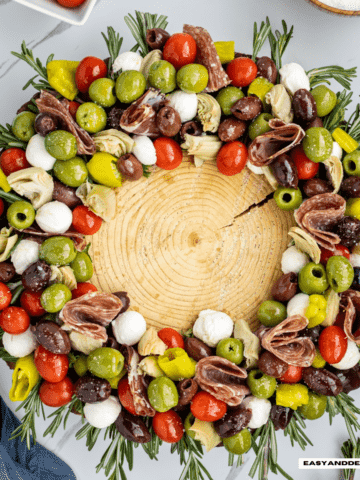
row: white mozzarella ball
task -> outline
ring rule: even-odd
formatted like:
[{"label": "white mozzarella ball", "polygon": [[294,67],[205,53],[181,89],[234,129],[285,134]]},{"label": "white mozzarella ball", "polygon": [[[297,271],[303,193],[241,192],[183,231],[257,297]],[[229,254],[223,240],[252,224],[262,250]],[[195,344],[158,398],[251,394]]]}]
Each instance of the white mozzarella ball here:
[{"label": "white mozzarella ball", "polygon": [[343,153],[342,149],[339,144],[335,141],[333,141],[333,147],[332,149],[331,156],[335,156],[336,157],[340,160],[342,159],[342,153]]},{"label": "white mozzarella ball", "polygon": [[309,256],[305,253],[300,251],[296,246],[292,246],[286,249],[282,255],[281,266],[282,272],[285,274],[292,272],[299,273],[302,268],[308,263],[310,262]]},{"label": "white mozzarella ball", "polygon": [[26,150],[26,157],[30,165],[34,167],[38,167],[42,168],[47,171],[52,169],[56,161],[54,157],[48,153],[45,147],[45,138],[39,134],[35,134],[28,143]]},{"label": "white mozzarella ball", "polygon": [[105,428],[113,424],[118,417],[121,411],[121,406],[118,399],[114,396],[110,396],[106,401],[89,404],[91,403],[86,403],[84,407],[84,412],[86,420],[94,427],[101,429],[101,428]]},{"label": "white mozzarella ball", "polygon": [[188,93],[181,91],[177,91],[167,97],[170,102],[170,106],[177,110],[180,116],[182,123],[192,120],[196,116],[197,112],[198,100],[196,93]]},{"label": "white mozzarella ball", "polygon": [[139,342],[141,338],[144,334],[146,330],[146,322],[143,316],[139,313],[135,311],[126,311],[115,318],[112,322],[112,326],[114,335],[118,343],[128,345],[133,345]]},{"label": "white mozzarella ball", "polygon": [[345,354],[343,358],[338,363],[334,364],[332,364],[332,366],[340,370],[346,370],[352,368],[357,364],[359,363],[360,359],[360,352],[358,347],[355,342],[349,339],[348,340],[347,349]]},{"label": "white mozzarella ball", "polygon": [[123,71],[133,70],[140,71],[142,60],[141,55],[135,52],[127,51],[129,52],[124,52],[119,55],[115,60],[112,66],[112,70],[117,73],[120,69]]},{"label": "white mozzarella ball", "polygon": [[72,212],[68,206],[61,202],[57,201],[53,201],[48,203],[47,203],[38,209],[35,220],[41,229],[46,232],[51,233],[58,234],[65,233],[70,227],[72,223]]},{"label": "white mozzarella ball", "polygon": [[246,165],[249,169],[249,170],[255,174],[261,175],[259,174],[264,174],[262,167],[259,167],[254,165],[248,160],[246,164]]},{"label": "white mozzarella ball", "polygon": [[32,264],[39,260],[39,249],[40,247],[38,243],[30,240],[21,240],[13,252],[11,256],[11,260],[15,269],[16,273],[20,275]]},{"label": "white mozzarella ball", "polygon": [[211,347],[216,347],[219,342],[223,339],[231,337],[234,326],[233,320],[225,313],[208,309],[201,311],[193,327],[193,335],[198,338]]},{"label": "white mozzarella ball", "polygon": [[354,267],[360,267],[360,254],[351,254],[350,257],[350,262],[353,268]]},{"label": "white mozzarella ball", "polygon": [[270,413],[271,408],[271,404],[270,400],[258,398],[254,396],[250,396],[245,398],[241,405],[252,410],[252,415],[249,423],[246,427],[255,429],[264,425],[268,420]]},{"label": "white mozzarella ball", "polygon": [[298,90],[301,89],[310,90],[310,82],[308,77],[303,67],[296,63],[290,63],[283,66],[279,71],[280,75],[280,83],[284,85],[288,92],[292,95]]},{"label": "white mozzarella ball", "polygon": [[149,137],[145,136],[138,135],[133,137],[134,142],[135,141],[132,152],[135,156],[142,164],[147,165],[154,165],[157,160],[156,151],[154,145],[152,141]]},{"label": "white mozzarella ball", "polygon": [[6,351],[12,356],[18,358],[24,357],[32,353],[36,349],[38,344],[35,337],[31,331],[29,327],[26,331],[20,334],[16,335],[10,334],[6,332],[3,335],[2,339],[3,345]]},{"label": "white mozzarella ball", "polygon": [[305,316],[305,313],[310,301],[309,299],[309,295],[308,295],[304,293],[298,293],[292,298],[290,300],[287,305],[287,316],[289,317],[295,315],[300,315]]}]

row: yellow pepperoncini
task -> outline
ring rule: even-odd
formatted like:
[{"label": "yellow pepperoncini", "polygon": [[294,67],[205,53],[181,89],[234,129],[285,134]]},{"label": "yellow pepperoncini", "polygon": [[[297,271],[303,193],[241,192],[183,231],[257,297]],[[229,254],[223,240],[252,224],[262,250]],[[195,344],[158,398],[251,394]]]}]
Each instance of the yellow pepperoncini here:
[{"label": "yellow pepperoncini", "polygon": [[312,328],[322,323],[326,319],[326,315],[327,299],[322,295],[314,294],[309,296],[309,304],[306,310],[305,314],[309,321],[308,328]]},{"label": "yellow pepperoncini", "polygon": [[265,99],[266,94],[275,86],[273,84],[263,77],[258,77],[249,85],[248,90],[248,96],[253,95],[257,96],[262,102],[265,108],[267,105]]},{"label": "yellow pepperoncini", "polygon": [[326,364],[326,362],[321,355],[321,354],[318,348],[316,348],[316,354],[314,358],[313,362],[311,366],[315,368],[324,368],[324,367]]},{"label": "yellow pepperoncini", "polygon": [[219,41],[214,43],[216,50],[222,64],[228,63],[234,59],[235,57],[235,42],[233,41]]},{"label": "yellow pepperoncini", "polygon": [[332,134],[333,138],[345,152],[350,153],[354,151],[359,147],[359,143],[355,140],[346,132],[340,128],[336,128]]},{"label": "yellow pepperoncini", "polygon": [[99,152],[94,154],[90,161],[87,163],[87,167],[90,174],[93,179],[98,183],[105,186],[113,188],[120,187],[122,184],[122,178],[120,173],[117,167],[117,163],[118,159],[112,155],[104,152]]},{"label": "yellow pepperoncini", "polygon": [[167,377],[174,381],[178,381],[186,378],[190,378],[195,375],[195,371],[196,361],[189,357],[185,350],[181,348],[171,348],[165,351],[164,355],[159,356],[158,361],[159,366],[163,371]]},{"label": "yellow pepperoncini", "polygon": [[28,355],[17,360],[13,374],[12,379],[12,386],[9,392],[9,397],[11,401],[23,401],[26,399],[33,388],[40,380],[40,376],[37,370],[33,359],[33,355]]},{"label": "yellow pepperoncini", "polygon": [[9,184],[6,176],[0,168],[0,188],[1,188],[7,193],[11,191],[11,188]]},{"label": "yellow pepperoncini", "polygon": [[298,407],[308,404],[309,400],[308,388],[306,386],[299,384],[281,384],[277,386],[276,395],[276,405],[292,408],[293,410],[297,410]]},{"label": "yellow pepperoncini", "polygon": [[47,65],[47,73],[49,84],[58,92],[63,96],[69,100],[74,100],[78,92],[75,80],[75,73],[79,62],[75,61],[59,60],[52,60]]}]

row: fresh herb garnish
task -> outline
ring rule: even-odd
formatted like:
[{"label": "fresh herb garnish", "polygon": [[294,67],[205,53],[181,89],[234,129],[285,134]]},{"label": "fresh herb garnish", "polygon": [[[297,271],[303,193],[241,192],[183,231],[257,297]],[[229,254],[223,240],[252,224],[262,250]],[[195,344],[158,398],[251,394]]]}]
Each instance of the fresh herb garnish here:
[{"label": "fresh herb garnish", "polygon": [[[229,452],[228,459],[228,466],[233,466],[235,461],[235,454]],[[243,463],[243,455],[237,455],[237,461],[236,466],[238,467],[242,465]]]},{"label": "fresh herb garnish", "polygon": [[106,476],[111,480],[117,480],[121,478],[121,480],[127,480],[123,466],[126,459],[130,472],[133,467],[133,453],[134,443],[124,438],[116,429],[114,425],[110,427],[110,433],[111,443],[105,452],[96,468],[96,472],[98,473],[103,469]]},{"label": "fresh herb garnish", "polygon": [[62,422],[64,430],[66,429],[66,425],[70,414],[73,409],[82,414],[83,414],[83,405],[81,401],[74,395],[72,398],[71,402],[59,408],[47,417],[48,418],[54,417],[53,421],[45,431],[43,435],[44,437],[50,434],[52,438],[60,426]]},{"label": "fresh herb garnish", "polygon": [[149,178],[152,172],[150,169],[150,166],[142,164],[143,172],[143,176],[147,178]]},{"label": "fresh herb garnish", "polygon": [[159,28],[166,29],[168,24],[167,20],[167,16],[140,12],[135,10],[135,18],[130,14],[124,18],[126,24],[130,30],[137,43],[131,50],[136,51],[140,48],[140,55],[144,58],[148,52],[149,54],[149,48],[146,42],[146,34],[148,29]]},{"label": "fresh herb garnish", "polygon": [[2,198],[8,202],[9,203],[13,203],[17,201],[22,201],[23,199],[23,198],[13,193],[7,192],[0,188],[0,198]]},{"label": "fresh herb garnish", "polygon": [[[271,50],[271,54],[272,58],[276,65],[278,72],[282,66],[282,57],[293,35],[294,26],[291,27],[289,31],[286,23],[283,19],[282,23],[283,29],[283,34],[278,30],[275,31],[275,35],[271,30],[268,35]],[[270,25],[269,17],[267,19],[267,24]]]},{"label": "fresh herb garnish", "polygon": [[259,33],[257,30],[257,24],[255,21],[254,25],[253,42],[253,51],[252,60],[255,61],[257,57],[267,38],[268,38],[271,31],[271,26],[269,22],[266,23],[264,22],[261,23]]},{"label": "fresh herb garnish", "polygon": [[212,480],[212,477],[200,460],[202,459],[203,453],[202,447],[200,443],[186,435],[184,435],[182,439],[177,443],[173,444],[171,447],[171,453],[177,452],[180,457],[180,464],[185,466],[180,476],[179,480],[204,480],[204,475],[210,480]]},{"label": "fresh herb garnish", "polygon": [[20,140],[13,134],[11,125],[10,124],[6,124],[6,126],[0,125],[0,149],[5,149],[9,148],[14,147],[20,148],[25,150],[27,145],[27,143]]},{"label": "fresh herb garnish", "polygon": [[355,111],[353,113],[350,117],[344,129],[352,138],[358,142],[360,142],[360,105],[359,103],[356,107]]},{"label": "fresh herb garnish", "polygon": [[345,88],[349,90],[351,87],[351,81],[356,78],[356,74],[357,66],[349,69],[345,69],[339,66],[332,65],[328,66],[319,68],[315,68],[306,72],[310,80],[310,84],[311,88],[315,87],[316,85],[325,83],[330,84],[329,80],[334,79]]},{"label": "fresh herb garnish", "polygon": [[[345,459],[346,458],[360,458],[360,440],[358,437],[355,445],[349,440],[346,441],[341,448],[341,451]],[[354,469],[347,468],[343,469],[343,476],[344,480],[353,480],[355,475],[356,470]]]},{"label": "fresh herb garnish", "polygon": [[19,285],[14,291],[12,294],[12,298],[10,304],[13,305],[14,305],[21,295],[25,289],[23,285]]},{"label": "fresh herb garnish", "polygon": [[360,409],[354,405],[354,399],[347,394],[343,392],[335,397],[327,397],[327,405],[326,409],[329,414],[329,422],[331,426],[333,419],[339,413],[343,416],[351,441],[355,446],[356,442],[355,430],[360,430],[360,426],[357,419],[357,415],[360,414]]},{"label": "fresh herb garnish", "polygon": [[344,121],[344,119],[346,108],[351,102],[351,97],[352,99],[353,92],[348,92],[347,90],[343,90],[341,93],[337,92],[337,102],[333,110],[327,116],[323,118],[323,126],[327,129],[332,133],[337,127],[341,126]]},{"label": "fresh herb garnish", "polygon": [[[4,347],[0,347],[0,358],[6,362],[14,362],[14,363],[19,359],[17,358],[12,356],[6,351]],[[3,329],[0,328],[0,341],[1,343],[4,333],[5,333]]]},{"label": "fresh herb garnish", "polygon": [[306,427],[304,420],[298,412],[294,411],[294,414],[284,431],[285,436],[289,435],[290,441],[293,447],[297,442],[303,451],[308,444],[314,446],[310,440],[304,432],[303,429],[307,428]]},{"label": "fresh herb garnish", "polygon": [[106,43],[109,52],[110,58],[108,68],[108,76],[113,79],[117,79],[118,73],[113,73],[112,68],[113,64],[120,52],[123,41],[123,37],[120,37],[120,34],[115,32],[114,27],[107,27],[107,37],[102,31],[101,33]]},{"label": "fresh herb garnish", "polygon": [[162,441],[153,431],[152,427],[149,427],[150,422],[148,420],[147,425],[149,428],[149,431],[151,435],[151,439],[150,442],[142,444],[143,449],[147,455],[148,455],[151,460],[158,460],[157,456],[159,453],[160,446],[162,445]]},{"label": "fresh herb garnish", "polygon": [[[54,54],[51,54],[47,59],[45,66],[44,67],[42,63],[39,58],[34,58],[33,51],[27,47],[24,40],[21,45],[21,53],[15,52],[10,53],[19,59],[24,61],[34,69],[38,73],[28,81],[23,88],[23,90],[27,89],[31,84],[36,90],[49,89],[53,88],[49,84],[48,80],[46,67],[49,62],[53,60]],[[38,77],[42,77],[39,80]],[[34,80],[37,79],[37,82]]]}]

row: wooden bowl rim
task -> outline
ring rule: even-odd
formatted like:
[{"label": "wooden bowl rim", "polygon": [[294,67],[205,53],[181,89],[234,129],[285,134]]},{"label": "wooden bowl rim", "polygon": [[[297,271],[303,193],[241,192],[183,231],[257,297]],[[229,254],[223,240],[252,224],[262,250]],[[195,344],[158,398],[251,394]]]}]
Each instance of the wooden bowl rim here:
[{"label": "wooden bowl rim", "polygon": [[323,3],[319,0],[308,0],[312,3],[320,8],[328,11],[332,13],[348,16],[359,16],[360,14],[360,10],[345,10],[333,7],[330,6]]}]

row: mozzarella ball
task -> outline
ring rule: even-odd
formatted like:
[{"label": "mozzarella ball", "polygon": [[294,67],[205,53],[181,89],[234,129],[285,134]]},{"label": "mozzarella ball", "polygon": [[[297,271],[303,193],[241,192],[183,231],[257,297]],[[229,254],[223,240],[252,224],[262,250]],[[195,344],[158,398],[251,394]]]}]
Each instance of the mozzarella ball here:
[{"label": "mozzarella ball", "polygon": [[129,52],[124,52],[119,55],[115,60],[112,66],[112,70],[117,73],[120,69],[123,71],[133,70],[140,71],[141,67],[142,59],[141,55],[135,52],[127,51]]},{"label": "mozzarella ball", "polygon": [[351,254],[350,257],[350,262],[353,268],[358,267],[360,267],[360,254]]},{"label": "mozzarella ball", "polygon": [[121,406],[118,399],[114,396],[110,396],[106,401],[89,404],[91,403],[86,403],[84,407],[84,412],[86,420],[94,427],[101,429],[101,428],[105,428],[113,424],[119,415],[121,411]]},{"label": "mozzarella ball", "polygon": [[134,136],[133,139],[135,141],[132,152],[135,156],[142,164],[147,165],[154,165],[157,160],[156,151],[154,145],[152,141],[148,136],[142,136]]},{"label": "mozzarella ball", "polygon": [[29,240],[21,240],[13,252],[11,256],[11,260],[15,269],[16,273],[20,275],[32,264],[39,260],[39,251],[40,245],[36,242]]},{"label": "mozzarella ball", "polygon": [[290,63],[283,66],[279,71],[280,75],[280,83],[284,85],[288,92],[292,95],[299,89],[303,89],[310,90],[310,82],[308,77],[305,71],[302,66],[296,63]]},{"label": "mozzarella ball", "polygon": [[310,262],[309,256],[305,253],[300,251],[296,246],[292,246],[286,249],[282,255],[281,266],[282,272],[285,274],[292,272],[299,273],[302,268],[308,263]]},{"label": "mozzarella ball", "polygon": [[259,174],[264,174],[262,167],[257,167],[259,166],[252,165],[250,161],[247,161],[246,165],[249,169],[249,170],[255,174],[261,175]]},{"label": "mozzarella ball", "polygon": [[144,334],[146,330],[146,322],[144,318],[140,313],[133,311],[126,311],[115,318],[112,322],[112,326],[114,335],[118,343],[128,345],[133,345],[139,342],[141,338]]},{"label": "mozzarella ball", "polygon": [[42,168],[47,171],[52,169],[56,161],[56,160],[53,156],[49,154],[45,148],[45,138],[39,134],[35,134],[28,143],[26,150],[26,157],[30,165],[34,167],[38,167]]},{"label": "mozzarella ball", "polygon": [[26,331],[20,334],[16,335],[10,334],[6,332],[3,335],[2,339],[3,345],[5,349],[11,356],[19,358],[26,356],[30,354],[37,348],[38,344],[35,337],[31,331],[29,327]]},{"label": "mozzarella ball", "polygon": [[188,93],[181,91],[177,91],[167,97],[170,102],[170,106],[174,108],[179,113],[182,123],[192,120],[196,116],[197,112],[197,108],[198,102],[197,95],[194,93]]},{"label": "mozzarella ball", "polygon": [[50,233],[58,234],[65,233],[70,227],[72,223],[72,212],[68,206],[61,202],[57,201],[53,201],[48,203],[47,203],[38,209],[35,219],[39,227],[44,231]]},{"label": "mozzarella ball", "polygon": [[298,293],[291,299],[290,300],[287,305],[287,316],[289,317],[295,315],[300,315],[305,316],[305,314],[306,310],[309,305],[309,295],[308,295],[304,293]]},{"label": "mozzarella ball", "polygon": [[332,364],[332,366],[340,370],[346,370],[352,368],[357,364],[359,363],[360,359],[360,352],[358,347],[355,342],[349,339],[348,340],[347,349],[345,354],[343,358],[338,363],[334,364]]},{"label": "mozzarella ball", "polygon": [[270,413],[271,408],[271,404],[270,400],[258,398],[254,396],[250,396],[245,398],[241,405],[252,410],[252,415],[249,423],[246,427],[255,429],[264,425],[268,420]]},{"label": "mozzarella ball", "polygon": [[208,309],[201,311],[193,327],[193,335],[198,338],[211,347],[216,347],[220,340],[231,337],[234,326],[233,320],[225,313]]},{"label": "mozzarella ball", "polygon": [[330,156],[334,156],[338,158],[341,162],[342,157],[342,153],[343,153],[342,149],[339,144],[335,141],[333,141],[333,148]]}]

